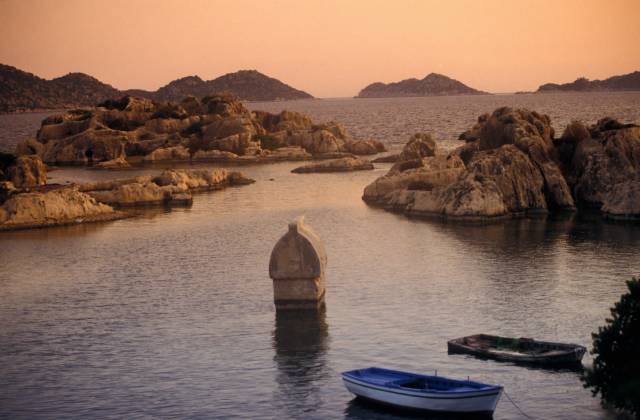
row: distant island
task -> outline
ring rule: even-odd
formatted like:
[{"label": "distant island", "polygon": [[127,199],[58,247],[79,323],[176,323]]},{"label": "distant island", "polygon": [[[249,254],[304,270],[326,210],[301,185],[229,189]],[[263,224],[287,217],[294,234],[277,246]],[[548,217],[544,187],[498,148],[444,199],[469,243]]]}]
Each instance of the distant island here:
[{"label": "distant island", "polygon": [[474,89],[456,80],[440,74],[435,73],[431,73],[421,80],[413,78],[387,84],[379,82],[371,84],[360,91],[356,98],[406,97],[423,96],[467,95],[484,95],[489,93]]},{"label": "distant island", "polygon": [[582,77],[577,79],[573,82],[563,84],[549,83],[541,85],[535,93],[558,92],[583,92],[606,91],[640,91],[640,71],[636,71],[628,74],[610,77],[604,80],[592,80]]},{"label": "distant island", "polygon": [[50,81],[8,65],[0,64],[0,112],[11,112],[44,109],[56,109],[86,106],[92,106],[97,103],[127,95],[132,95],[159,101],[178,101],[188,95],[201,97],[221,92],[229,92],[243,100],[254,101],[288,100],[314,98],[310,94],[292,87],[274,78],[269,77],[255,70],[243,70],[206,81],[197,76],[190,76],[175,80],[155,91],[148,91],[136,89],[120,90],[84,73],[70,73]]}]

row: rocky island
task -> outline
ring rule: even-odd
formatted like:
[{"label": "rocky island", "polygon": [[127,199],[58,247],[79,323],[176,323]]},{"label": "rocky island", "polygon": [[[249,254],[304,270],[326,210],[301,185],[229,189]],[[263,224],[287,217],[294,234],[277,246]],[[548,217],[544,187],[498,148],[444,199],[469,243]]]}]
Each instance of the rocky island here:
[{"label": "rocky island", "polygon": [[307,115],[286,111],[276,114],[260,111],[250,112],[237,97],[230,95],[215,95],[202,98],[188,97],[179,102],[157,102],[149,99],[127,96],[117,100],[108,100],[91,109],[76,109],[44,119],[35,138],[22,140],[16,147],[16,155],[36,155],[49,165],[91,165],[107,168],[120,168],[135,163],[151,163],[161,161],[225,162],[250,163],[290,160],[307,160],[313,158],[337,158],[353,154],[362,155],[375,154],[385,150],[383,145],[377,141],[352,138],[339,123],[331,122],[315,124]]},{"label": "rocky island", "polygon": [[379,82],[371,84],[360,91],[356,98],[407,97],[426,96],[465,95],[482,95],[487,93],[472,88],[458,81],[437,73],[430,73],[424,78],[420,80],[413,78],[387,84]]},{"label": "rocky island", "polygon": [[640,71],[636,71],[631,73],[623,75],[615,76],[602,80],[592,80],[582,77],[575,80],[574,82],[561,84],[552,83],[542,84],[535,93],[560,92],[587,92],[610,91],[640,91]]},{"label": "rocky island", "polygon": [[227,92],[238,96],[241,100],[256,101],[307,99],[313,98],[310,94],[292,87],[276,79],[265,75],[255,70],[243,70],[221,76],[215,79],[206,81],[197,76],[190,76],[175,80],[155,91],[147,91],[139,89],[119,90],[84,73],[70,73],[64,76],[48,80],[8,65],[0,64],[0,112],[9,112],[50,109],[65,109],[88,106],[114,98],[130,95],[160,101],[178,101],[189,95],[201,97],[222,92]]},{"label": "rocky island", "polygon": [[0,231],[44,227],[112,220],[133,216],[131,212],[123,209],[134,207],[161,205],[181,205],[190,204],[192,200],[192,193],[217,190],[231,186],[245,185],[255,182],[239,172],[230,172],[223,169],[209,170],[166,170],[157,176],[144,176],[128,179],[69,185],[47,185],[46,168],[38,156],[22,156],[17,158],[3,153],[0,157]]},{"label": "rocky island", "polygon": [[513,109],[504,107],[480,116],[473,128],[459,136],[466,143],[448,153],[438,151],[435,142],[427,135],[413,136],[389,172],[365,188],[363,198],[366,202],[413,216],[441,217],[456,220],[490,220],[503,217],[591,208],[598,209],[607,219],[640,219],[640,127],[606,118],[589,127],[576,121],[567,127],[561,137],[555,139],[549,116],[524,109]]}]

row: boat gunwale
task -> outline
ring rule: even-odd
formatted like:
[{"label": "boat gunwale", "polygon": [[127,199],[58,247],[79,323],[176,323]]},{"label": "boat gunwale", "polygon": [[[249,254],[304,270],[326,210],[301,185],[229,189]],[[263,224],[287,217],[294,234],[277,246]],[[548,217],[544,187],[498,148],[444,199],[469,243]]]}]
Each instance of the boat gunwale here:
[{"label": "boat gunwale", "polygon": [[[342,372],[342,376],[343,380],[359,385],[382,391],[411,396],[436,399],[447,399],[470,398],[495,395],[501,392],[504,388],[500,385],[488,384],[475,381],[453,379],[439,376],[418,374],[416,373],[399,371],[375,367],[358,369]],[[388,373],[412,378],[432,380],[443,380],[462,385],[473,385],[478,386],[478,389],[464,390],[441,390],[433,388],[429,388],[421,390],[402,387],[394,381],[390,381],[382,384],[376,383],[361,377],[357,377],[354,373],[369,370],[374,369]],[[480,393],[482,395],[471,395]]]}]

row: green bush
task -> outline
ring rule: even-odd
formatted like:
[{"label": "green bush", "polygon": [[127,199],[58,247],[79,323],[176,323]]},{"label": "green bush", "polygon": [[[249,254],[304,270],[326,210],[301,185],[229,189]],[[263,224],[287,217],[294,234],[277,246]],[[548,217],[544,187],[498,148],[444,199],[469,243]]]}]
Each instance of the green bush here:
[{"label": "green bush", "polygon": [[592,369],[586,371],[582,378],[585,387],[591,388],[594,395],[600,394],[604,405],[612,406],[618,409],[626,410],[640,419],[640,280],[635,278],[627,282],[629,292],[623,295],[611,310],[612,318],[607,320],[607,325],[600,327],[597,333],[592,334],[593,340],[593,348],[591,352],[595,357]]}]

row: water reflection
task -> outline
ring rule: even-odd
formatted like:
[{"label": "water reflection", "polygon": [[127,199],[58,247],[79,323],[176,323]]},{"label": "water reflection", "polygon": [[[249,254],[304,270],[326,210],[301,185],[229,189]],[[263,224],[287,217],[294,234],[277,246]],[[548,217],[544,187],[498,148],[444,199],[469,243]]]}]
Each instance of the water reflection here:
[{"label": "water reflection", "polygon": [[300,416],[301,407],[308,408],[320,405],[320,390],[323,382],[330,374],[327,364],[327,358],[326,353],[329,347],[329,339],[328,326],[326,320],[326,310],[324,306],[314,310],[293,310],[276,312],[275,327],[273,335],[273,344],[275,351],[275,359],[278,371],[276,378],[278,386],[274,400],[284,405],[284,409],[293,416]]},{"label": "water reflection", "polygon": [[449,420],[455,419],[484,420],[494,418],[486,414],[471,414],[449,413],[438,413],[424,412],[400,409],[360,398],[355,398],[349,402],[347,407],[344,412],[345,419],[356,420],[367,420],[371,419],[382,420],[409,419]]}]

